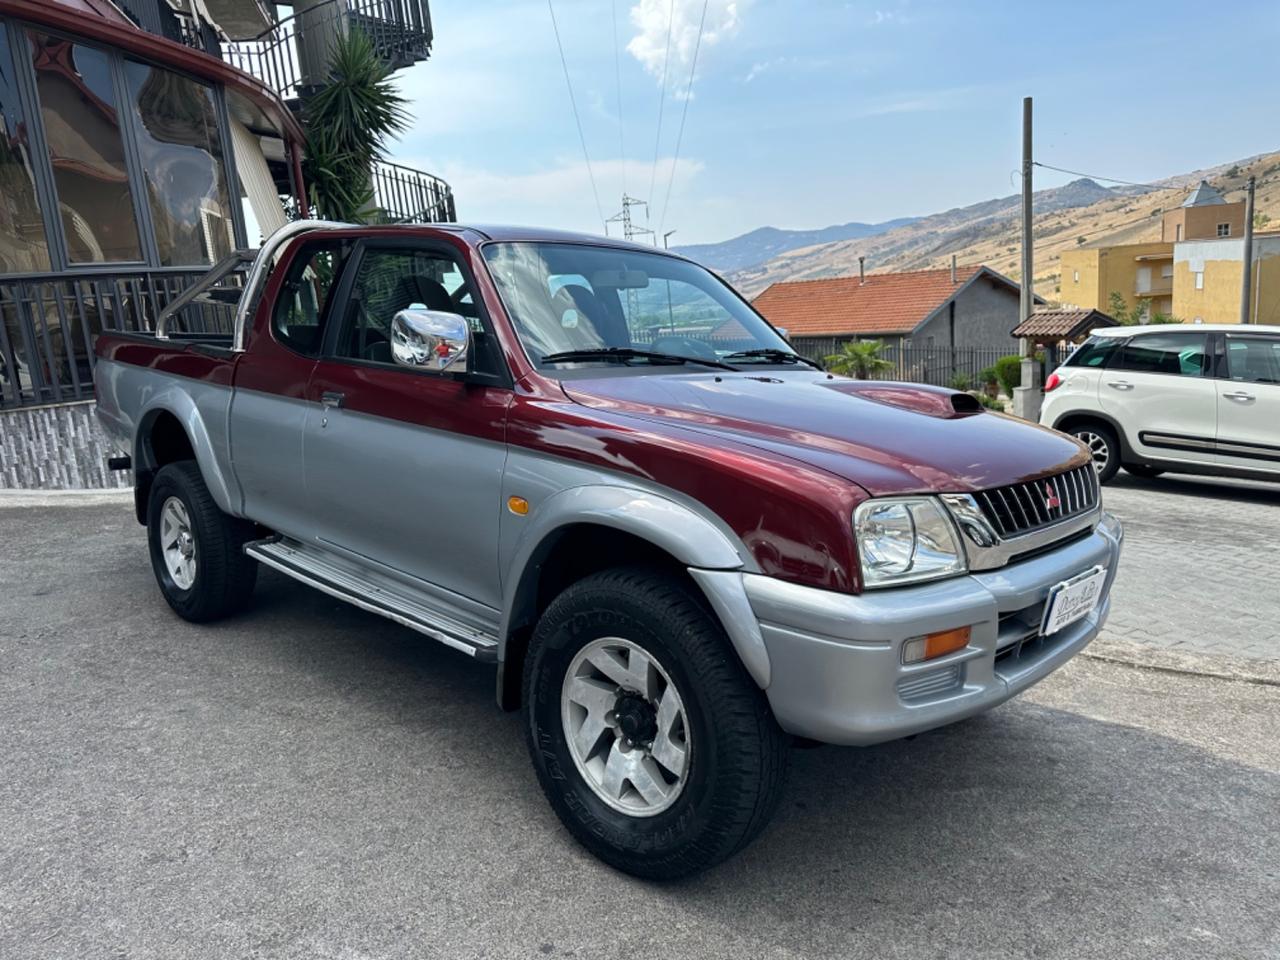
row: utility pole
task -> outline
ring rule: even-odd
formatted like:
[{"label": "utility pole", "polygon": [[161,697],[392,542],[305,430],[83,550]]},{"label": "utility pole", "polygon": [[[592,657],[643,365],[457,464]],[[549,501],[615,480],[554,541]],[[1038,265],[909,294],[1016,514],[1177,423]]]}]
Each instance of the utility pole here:
[{"label": "utility pole", "polygon": [[[1024,97],[1022,120],[1022,256],[1020,298],[1020,323],[1029,319],[1034,309],[1034,269],[1032,223],[1033,165],[1032,114],[1032,97]],[[1033,421],[1038,421],[1042,399],[1040,388],[1040,369],[1031,352],[1029,339],[1021,338],[1019,346],[1021,362],[1021,386],[1014,389],[1014,415]]]},{"label": "utility pole", "polygon": [[678,231],[674,230],[667,231],[662,235],[663,245],[663,249],[669,249],[669,237]]},{"label": "utility pole", "polygon": [[1253,275],[1252,252],[1253,248],[1255,189],[1256,184],[1255,177],[1251,175],[1248,180],[1245,214],[1245,227],[1243,253],[1242,292],[1240,314],[1240,324],[1250,323],[1252,285]]}]

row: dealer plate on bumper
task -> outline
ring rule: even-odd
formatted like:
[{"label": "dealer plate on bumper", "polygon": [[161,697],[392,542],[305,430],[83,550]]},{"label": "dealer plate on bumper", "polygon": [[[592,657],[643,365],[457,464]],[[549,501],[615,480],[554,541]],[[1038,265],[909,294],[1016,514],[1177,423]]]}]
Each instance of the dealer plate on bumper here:
[{"label": "dealer plate on bumper", "polygon": [[1041,636],[1048,636],[1087,616],[1095,609],[1101,596],[1107,570],[1101,566],[1096,566],[1072,578],[1055,585],[1049,592],[1040,632]]}]

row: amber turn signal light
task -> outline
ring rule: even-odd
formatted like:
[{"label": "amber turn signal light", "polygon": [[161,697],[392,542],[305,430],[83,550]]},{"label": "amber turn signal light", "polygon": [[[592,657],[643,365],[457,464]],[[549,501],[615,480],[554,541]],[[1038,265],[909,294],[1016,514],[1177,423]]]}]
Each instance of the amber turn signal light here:
[{"label": "amber turn signal light", "polygon": [[518,496],[510,496],[507,502],[508,509],[514,514],[521,516],[527,515],[529,511],[529,504],[526,499]]},{"label": "amber turn signal light", "polygon": [[902,658],[904,663],[915,663],[930,660],[962,649],[969,644],[971,633],[971,626],[965,626],[937,632],[909,640],[903,646]]}]

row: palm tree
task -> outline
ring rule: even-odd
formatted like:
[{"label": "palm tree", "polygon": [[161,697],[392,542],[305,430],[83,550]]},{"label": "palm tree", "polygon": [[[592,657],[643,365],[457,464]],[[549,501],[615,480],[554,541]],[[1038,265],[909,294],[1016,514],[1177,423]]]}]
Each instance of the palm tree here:
[{"label": "palm tree", "polygon": [[893,368],[894,364],[880,355],[884,346],[880,340],[872,341],[850,341],[843,344],[839,352],[824,358],[830,371],[860,379],[869,379],[873,373]]},{"label": "palm tree", "polygon": [[378,218],[371,181],[373,164],[384,157],[386,139],[402,132],[408,125],[407,101],[398,94],[390,78],[391,66],[383,61],[368,36],[355,26],[336,40],[330,58],[329,82],[305,103],[303,114],[307,143],[305,171],[314,207],[320,216],[333,220],[360,222]]}]

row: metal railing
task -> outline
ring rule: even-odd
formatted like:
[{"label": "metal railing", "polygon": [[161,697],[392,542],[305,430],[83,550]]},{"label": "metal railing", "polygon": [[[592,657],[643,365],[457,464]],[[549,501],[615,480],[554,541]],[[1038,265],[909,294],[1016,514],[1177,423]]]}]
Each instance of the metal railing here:
[{"label": "metal railing", "polygon": [[373,166],[372,181],[375,202],[385,220],[392,223],[427,223],[454,222],[457,217],[451,187],[441,179],[421,171],[385,161],[379,161]]},{"label": "metal railing", "polygon": [[[151,332],[161,311],[206,271],[202,269],[159,268],[114,272],[67,272],[0,279],[0,409],[92,398],[93,341],[103,331]],[[233,329],[232,304],[193,304],[183,311],[179,327],[189,333],[231,334]]]},{"label": "metal railing", "polygon": [[[967,380],[967,389],[981,388],[981,374],[1000,358],[1017,352],[1016,341],[1010,341],[1009,347],[991,346],[958,347],[887,343],[879,355],[891,365],[871,375],[870,380],[896,380],[944,386],[951,386]],[[794,349],[803,356],[821,362],[828,356],[838,353],[844,344],[855,337],[794,337],[790,341]]]},{"label": "metal railing", "polygon": [[281,20],[255,39],[221,43],[220,56],[231,66],[256,77],[286,100],[304,98],[309,90],[325,82],[329,52],[336,37],[356,27],[367,35],[382,59],[394,67],[408,66],[429,56],[433,36],[427,0],[324,0]]}]

